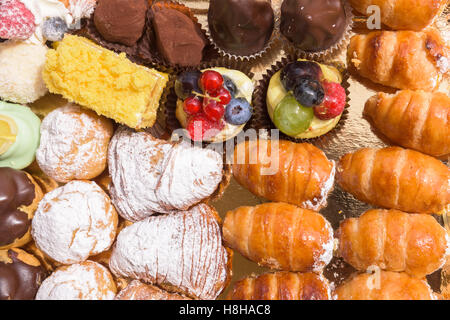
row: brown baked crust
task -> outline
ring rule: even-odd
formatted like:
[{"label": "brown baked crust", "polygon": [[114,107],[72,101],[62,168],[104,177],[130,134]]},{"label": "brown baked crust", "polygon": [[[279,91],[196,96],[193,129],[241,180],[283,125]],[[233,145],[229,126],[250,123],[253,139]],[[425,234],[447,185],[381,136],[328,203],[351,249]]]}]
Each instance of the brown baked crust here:
[{"label": "brown baked crust", "polygon": [[359,12],[363,14],[367,14],[367,8],[372,5],[375,5],[379,7],[381,12],[381,19],[382,23],[396,30],[410,30],[419,31],[432,23],[435,18],[441,14],[447,4],[447,0],[350,0],[351,5]]},{"label": "brown baked crust", "polygon": [[[27,206],[22,205],[17,210],[24,212],[28,216],[28,220],[31,221],[33,217],[39,203],[42,199],[44,194],[41,188],[30,174],[24,171],[21,172],[25,173],[29,181],[33,184],[34,188],[34,193],[35,195],[32,203]],[[11,243],[4,246],[0,246],[0,250],[12,248],[21,247],[25,245],[31,241],[31,224],[30,226],[25,234],[19,238],[15,239],[15,241]]]},{"label": "brown baked crust", "polygon": [[401,272],[405,272],[414,277],[421,278],[439,269],[444,264],[449,244],[446,237],[446,231],[431,215],[417,214],[409,214],[395,210],[369,210],[359,217],[343,220],[337,233],[339,241],[339,254],[350,264],[358,270],[365,271],[371,266],[375,265],[385,270]]},{"label": "brown baked crust", "polygon": [[450,202],[450,169],[437,159],[412,150],[394,147],[380,149],[366,148],[344,156],[340,160],[337,171],[337,181],[344,190],[354,195],[357,199],[373,205],[389,209],[395,209],[407,212],[418,213],[441,213]]},{"label": "brown baked crust", "polygon": [[437,87],[442,78],[442,74],[448,72],[449,56],[449,50],[437,30],[431,28],[422,32],[404,31],[375,31],[365,35],[356,35],[352,37],[347,53],[349,66],[362,76],[376,83],[400,89],[422,90],[431,91]]},{"label": "brown baked crust", "polygon": [[127,287],[126,287],[117,294],[115,300],[192,300],[177,293],[172,293],[162,290],[155,286],[143,283],[137,280],[133,280],[133,281],[129,283]]},{"label": "brown baked crust", "polygon": [[369,99],[365,105],[364,114],[379,131],[393,142],[401,146],[413,149],[434,156],[443,156],[450,153],[450,97],[443,93],[439,92],[435,93],[420,91],[403,90],[392,96],[381,92]]},{"label": "brown baked crust", "polygon": [[[376,285],[377,274],[369,274],[367,273],[355,275],[349,280],[337,288],[334,294],[338,300],[433,300],[437,298],[425,280],[410,277],[405,273],[401,273],[385,271],[380,271],[379,276],[379,289]],[[371,289],[370,284],[374,284],[375,288]]]},{"label": "brown baked crust", "polygon": [[245,278],[235,283],[225,300],[330,300],[331,296],[329,283],[325,278],[314,273],[277,272],[265,274],[258,276],[253,276]]},{"label": "brown baked crust", "polygon": [[253,207],[241,207],[227,213],[225,219],[223,227],[224,244],[237,251],[247,258],[262,266],[280,270],[305,272],[314,271],[320,271],[331,259],[333,247],[333,231],[325,218],[316,212],[284,203],[267,203]]},{"label": "brown baked crust", "polygon": [[[318,210],[326,205],[326,198],[331,189],[331,185],[334,178],[334,163],[328,160],[324,153],[313,145],[306,143],[299,144],[282,140],[278,141],[278,148],[271,140],[261,140],[254,141],[246,141],[236,146],[234,155],[233,174],[237,181],[256,195],[270,200],[291,203],[304,208]],[[271,151],[279,150],[278,156]],[[275,168],[275,174],[269,168]]]}]

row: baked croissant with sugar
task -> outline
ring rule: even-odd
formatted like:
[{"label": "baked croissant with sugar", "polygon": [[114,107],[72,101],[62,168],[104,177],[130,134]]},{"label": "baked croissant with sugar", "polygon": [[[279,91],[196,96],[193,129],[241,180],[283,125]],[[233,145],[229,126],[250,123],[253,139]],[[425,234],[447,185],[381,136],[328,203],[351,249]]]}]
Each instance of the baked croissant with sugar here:
[{"label": "baked croissant with sugar", "polygon": [[327,279],[320,275],[313,273],[275,272],[277,273],[269,273],[258,276],[253,276],[237,281],[227,296],[226,300],[331,300],[331,289]]},{"label": "baked croissant with sugar", "polygon": [[384,93],[379,93],[368,100],[365,106],[364,114],[379,131],[393,142],[401,146],[419,151],[434,156],[443,156],[450,153],[450,99],[446,94],[438,92],[433,93],[421,91],[417,91],[403,90],[392,96]]},{"label": "baked croissant with sugar", "polygon": [[185,210],[211,196],[217,189],[223,178],[223,157],[214,150],[194,147],[186,143],[177,144],[154,138],[151,134],[144,131],[138,132],[122,126],[116,132],[111,141],[108,152],[108,165],[111,178],[110,192],[112,201],[122,217],[131,221],[138,221],[157,213],[165,213]]},{"label": "baked croissant with sugar", "polygon": [[226,249],[222,244],[222,237],[217,212],[211,207],[205,204],[200,204],[186,211],[151,217],[133,224],[123,229],[118,236],[109,263],[110,269],[115,276],[136,279],[149,284],[153,284],[170,292],[175,292],[194,299],[216,299],[229,282],[231,275],[232,252]]},{"label": "baked croissant with sugar", "polygon": [[352,37],[348,49],[348,58],[349,66],[362,76],[376,83],[395,88],[402,89],[433,91],[439,84],[444,74],[448,72],[449,64],[449,49],[437,30],[431,28],[422,32],[404,31],[375,31],[365,35],[356,35]]},{"label": "baked croissant with sugar", "polygon": [[426,281],[424,280],[411,277],[405,273],[401,273],[385,271],[380,271],[373,274],[366,273],[354,275],[347,281],[336,289],[334,293],[337,300],[436,300],[437,296],[432,290]]},{"label": "baked croissant with sugar", "polygon": [[445,8],[448,0],[350,0],[351,5],[360,13],[367,15],[367,10],[369,6],[375,5],[379,7],[381,12],[381,22],[393,29],[398,30],[410,30],[419,31],[432,23],[436,17],[440,15]]},{"label": "baked croissant with sugar", "polygon": [[338,164],[337,175],[337,181],[342,188],[360,200],[373,205],[389,209],[395,209],[407,212],[420,213],[442,213],[450,202],[450,169],[440,161],[434,158],[412,150],[395,147],[382,148],[384,149],[365,148],[343,156]]},{"label": "baked croissant with sugar", "polygon": [[335,165],[333,161],[329,161],[323,152],[313,145],[306,143],[299,144],[283,140],[273,141],[260,139],[260,140],[242,142],[236,146],[234,155],[233,174],[237,181],[256,195],[272,201],[277,201],[291,203],[307,209],[318,210],[326,206],[327,202],[327,197],[333,186],[335,171]]},{"label": "baked croissant with sugar", "polygon": [[341,223],[336,235],[339,241],[339,254],[347,262],[358,270],[365,271],[371,266],[376,265],[382,269],[392,271],[405,272],[414,277],[422,278],[442,267],[450,250],[450,240],[445,229],[430,215],[420,214],[410,214],[395,210],[369,210],[357,218],[346,219]]},{"label": "baked croissant with sugar", "polygon": [[310,210],[301,208],[285,203],[267,203],[253,207],[241,207],[227,213],[223,225],[223,236],[226,245],[240,253],[245,257],[257,263],[262,266],[280,270],[305,272],[314,271],[321,271],[331,260],[334,247],[333,230],[329,222],[320,214]]}]

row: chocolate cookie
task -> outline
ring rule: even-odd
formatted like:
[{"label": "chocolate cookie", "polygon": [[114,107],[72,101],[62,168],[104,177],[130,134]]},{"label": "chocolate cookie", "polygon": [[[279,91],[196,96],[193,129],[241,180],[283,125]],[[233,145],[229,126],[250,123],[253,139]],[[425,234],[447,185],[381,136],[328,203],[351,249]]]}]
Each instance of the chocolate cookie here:
[{"label": "chocolate cookie", "polygon": [[340,41],[345,31],[346,27],[346,14],[342,0],[326,0],[322,1],[312,0],[284,0],[281,7],[281,20],[280,31],[288,40],[292,42],[299,48],[308,52],[316,52],[328,49]]},{"label": "chocolate cookie", "polygon": [[216,44],[225,51],[235,55],[246,56],[258,53],[268,44],[274,28],[274,12],[269,1],[265,0],[211,0],[208,13],[208,22],[211,36]]},{"label": "chocolate cookie", "polygon": [[123,44],[127,46],[131,46],[135,45],[144,32],[145,21],[146,17],[146,12],[148,8],[148,4],[147,0],[99,0],[94,13],[94,20],[95,26],[104,39],[108,41]]}]

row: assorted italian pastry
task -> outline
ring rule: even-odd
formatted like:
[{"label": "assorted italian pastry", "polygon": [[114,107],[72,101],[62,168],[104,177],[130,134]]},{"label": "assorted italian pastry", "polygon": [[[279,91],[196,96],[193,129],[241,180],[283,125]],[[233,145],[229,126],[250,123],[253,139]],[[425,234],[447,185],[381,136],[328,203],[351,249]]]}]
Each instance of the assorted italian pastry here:
[{"label": "assorted italian pastry", "polygon": [[350,193],[360,200],[373,205],[389,209],[395,209],[411,213],[420,213],[433,214],[444,213],[450,202],[450,169],[443,163],[437,159],[412,150],[395,147],[389,147],[380,149],[370,148],[365,148],[341,157],[337,167],[337,183],[346,191]]},{"label": "assorted italian pastry", "polygon": [[[441,87],[449,72],[449,47],[435,24],[447,1],[385,0],[347,1],[363,15],[372,4],[381,8],[381,22],[391,29],[350,36],[350,22],[345,1],[284,0],[277,9],[270,0],[232,0],[210,1],[205,32],[189,7],[173,1],[121,0],[0,0],[0,300],[336,300],[438,299],[425,278],[443,267],[450,252],[450,236],[433,215],[450,213],[450,169],[441,160],[450,155],[449,96]],[[380,135],[396,146],[354,150],[338,159],[311,144],[327,137],[301,143],[263,138],[240,140],[241,132],[261,116],[267,116],[280,131],[293,140],[319,138],[338,126],[348,101],[344,71],[335,67],[334,50],[345,47],[348,39],[347,64],[355,75],[386,87],[367,100],[362,115]],[[259,91],[248,64],[264,56],[280,31],[284,45],[303,53],[292,60],[274,65],[267,92]],[[336,183],[344,191],[374,208],[341,222],[334,230],[330,222],[341,208],[326,208]],[[257,198],[256,205],[227,203],[227,212],[218,212],[213,206],[232,178]],[[262,273],[245,275],[232,282],[234,252],[266,270]],[[339,282],[329,280],[332,257],[343,259],[352,270],[350,277]],[[187,139],[169,139],[159,128],[176,121]],[[216,147],[238,140],[230,151],[231,166]],[[267,106],[261,111],[253,107],[254,95],[262,95]],[[176,94],[176,103],[170,107],[170,91]]]},{"label": "assorted italian pastry", "polygon": [[403,147],[413,149],[432,156],[439,157],[450,154],[450,97],[446,94],[442,92],[432,92],[404,90],[392,95],[381,92],[372,97],[365,103],[364,114],[369,120],[382,134],[395,143]]}]

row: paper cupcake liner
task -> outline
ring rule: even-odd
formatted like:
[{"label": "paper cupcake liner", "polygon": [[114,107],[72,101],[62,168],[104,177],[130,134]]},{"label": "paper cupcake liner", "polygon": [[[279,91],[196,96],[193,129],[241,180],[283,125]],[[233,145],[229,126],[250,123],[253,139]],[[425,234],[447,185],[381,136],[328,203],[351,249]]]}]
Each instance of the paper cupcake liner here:
[{"label": "paper cupcake liner", "polygon": [[[167,97],[166,103],[164,104],[163,109],[164,110],[163,115],[165,123],[165,127],[167,131],[171,135],[174,130],[183,128],[176,117],[176,107],[178,98],[175,92],[174,85],[177,76],[174,76],[172,88]],[[241,61],[225,57],[221,57],[212,61],[203,63],[197,68],[189,68],[185,70],[201,70],[209,68],[219,67],[223,67],[229,69],[239,70],[245,74],[252,80],[254,75],[251,71],[251,67],[250,65]],[[211,144],[204,142],[203,145],[205,146]]]},{"label": "paper cupcake liner", "polygon": [[189,7],[174,1],[161,1],[153,4],[147,12],[146,25],[144,37],[149,40],[140,46],[138,54],[144,63],[149,64],[158,68],[167,69],[171,69],[174,73],[178,73],[183,70],[197,67],[198,66],[186,67],[175,64],[172,64],[165,59],[155,46],[155,36],[153,32],[152,21],[152,8],[157,9],[162,7],[176,10],[188,16],[197,26],[201,31],[206,41],[206,45],[203,51],[203,58],[200,64],[212,61],[220,57],[218,52],[209,41],[206,35],[206,30],[204,30],[198,20],[192,12]]},{"label": "paper cupcake liner", "polygon": [[[299,48],[293,43],[289,40],[279,31],[279,36],[283,43],[285,50],[288,54],[296,55],[300,58],[311,60],[318,60],[331,59],[337,55],[345,49],[346,49],[352,35],[353,21],[353,17],[354,17],[352,8],[347,0],[343,0],[344,4],[344,8],[346,16],[346,28],[343,34],[339,40],[331,47],[325,50],[314,52],[305,51]],[[280,22],[281,20],[281,6],[277,12]]]},{"label": "paper cupcake liner", "polygon": [[[255,90],[253,98],[253,102],[254,114],[251,120],[247,123],[247,127],[256,130],[260,133],[264,132],[264,134],[270,135],[270,130],[277,129],[271,120],[267,110],[266,98],[270,80],[274,74],[283,68],[290,62],[302,58],[301,56],[290,55],[277,62],[263,74],[263,76]],[[279,131],[279,135],[280,139],[296,142],[312,142],[319,146],[326,145],[327,141],[336,137],[343,128],[348,117],[350,103],[349,78],[349,74],[342,63],[340,63],[333,61],[326,61],[322,59],[317,59],[313,61],[336,67],[340,72],[343,79],[341,84],[345,89],[347,99],[345,108],[337,125],[327,133],[319,137],[303,139],[297,139],[289,136]]]},{"label": "paper cupcake liner", "polygon": [[279,29],[280,21],[279,16],[276,11],[276,7],[272,2],[272,7],[274,11],[274,28],[272,34],[270,38],[263,49],[251,55],[238,55],[230,53],[225,50],[215,43],[210,31],[209,26],[206,28],[206,33],[209,40],[220,55],[227,58],[231,60],[236,60],[244,62],[252,62],[265,56],[274,46],[276,42],[280,37],[279,33]]}]

